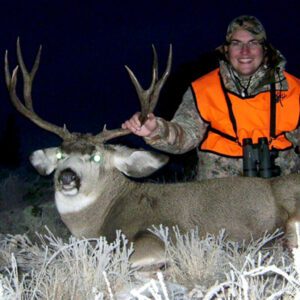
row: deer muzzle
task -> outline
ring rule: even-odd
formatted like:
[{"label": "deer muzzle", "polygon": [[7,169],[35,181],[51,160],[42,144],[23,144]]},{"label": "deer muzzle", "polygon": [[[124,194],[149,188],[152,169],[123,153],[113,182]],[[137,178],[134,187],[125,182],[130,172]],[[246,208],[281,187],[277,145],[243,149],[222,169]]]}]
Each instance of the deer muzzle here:
[{"label": "deer muzzle", "polygon": [[77,193],[80,187],[80,178],[75,171],[74,171],[70,168],[68,168],[61,171],[57,178],[58,178],[58,182],[60,189],[61,187],[62,192],[69,193]]}]

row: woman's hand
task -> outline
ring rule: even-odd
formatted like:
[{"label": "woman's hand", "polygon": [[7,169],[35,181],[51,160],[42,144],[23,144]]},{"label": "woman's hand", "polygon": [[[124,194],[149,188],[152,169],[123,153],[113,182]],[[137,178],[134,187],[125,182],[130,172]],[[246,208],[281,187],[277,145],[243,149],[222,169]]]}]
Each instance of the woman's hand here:
[{"label": "woman's hand", "polygon": [[124,129],[128,129],[133,133],[138,136],[145,137],[150,137],[156,129],[158,125],[157,126],[157,121],[155,115],[152,113],[148,114],[147,119],[142,126],[140,119],[140,112],[137,112],[129,119],[123,123],[122,124],[122,128]]}]

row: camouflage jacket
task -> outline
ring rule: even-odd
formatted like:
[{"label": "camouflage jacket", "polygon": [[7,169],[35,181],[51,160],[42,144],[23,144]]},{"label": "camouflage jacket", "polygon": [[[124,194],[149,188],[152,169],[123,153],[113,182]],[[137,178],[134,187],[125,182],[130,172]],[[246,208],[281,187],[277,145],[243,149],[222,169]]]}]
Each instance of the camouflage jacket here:
[{"label": "camouflage jacket", "polygon": [[[242,159],[224,157],[208,152],[199,151],[199,145],[205,135],[208,124],[203,121],[199,115],[191,88],[189,88],[184,94],[182,102],[171,121],[167,121],[158,117],[158,127],[151,138],[145,138],[146,143],[157,149],[170,153],[177,154],[184,153],[192,149],[197,148],[198,156],[197,179],[212,178],[231,176],[242,175]],[[300,168],[300,159],[293,149],[284,151],[280,151],[279,155],[275,162],[281,169],[281,174],[296,173]],[[294,146],[299,145],[300,131],[299,127],[294,131],[286,134],[289,140],[293,142]]]}]

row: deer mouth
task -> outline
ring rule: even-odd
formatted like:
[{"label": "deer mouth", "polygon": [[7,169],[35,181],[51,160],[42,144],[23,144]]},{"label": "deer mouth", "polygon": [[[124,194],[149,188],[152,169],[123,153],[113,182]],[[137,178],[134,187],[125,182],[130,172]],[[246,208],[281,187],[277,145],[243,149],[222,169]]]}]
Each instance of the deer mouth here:
[{"label": "deer mouth", "polygon": [[75,195],[78,193],[80,186],[80,182],[81,182],[80,178],[77,174],[76,172],[69,168],[62,170],[58,176],[58,187],[61,192],[66,195]]}]

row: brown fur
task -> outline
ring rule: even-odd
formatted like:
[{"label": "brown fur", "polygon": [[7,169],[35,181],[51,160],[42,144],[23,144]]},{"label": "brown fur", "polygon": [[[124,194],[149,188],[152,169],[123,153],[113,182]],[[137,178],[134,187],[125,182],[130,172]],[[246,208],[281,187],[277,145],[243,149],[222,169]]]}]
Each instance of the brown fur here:
[{"label": "brown fur", "polygon": [[[118,173],[111,182],[118,182],[108,187],[99,198],[99,202],[76,214],[61,215],[64,221],[73,234],[80,236],[96,237],[100,235],[105,235],[112,241],[115,237],[115,229],[121,229],[131,241],[138,241],[141,237],[140,232],[145,232],[152,224],[157,225],[162,224],[168,226],[178,225],[183,232],[198,226],[203,237],[208,233],[217,234],[224,227],[230,239],[239,241],[259,238],[267,231],[271,232],[279,227],[284,228],[287,223],[288,237],[291,241],[290,245],[294,245],[295,231],[292,225],[294,223],[295,217],[288,222],[290,216],[295,215],[300,189],[300,175],[291,175],[274,179],[237,177],[205,180],[197,182],[170,184],[148,184],[135,183],[126,178],[122,174]],[[151,253],[151,248],[147,248]]]}]

